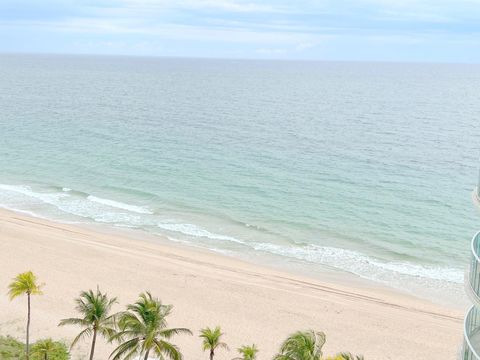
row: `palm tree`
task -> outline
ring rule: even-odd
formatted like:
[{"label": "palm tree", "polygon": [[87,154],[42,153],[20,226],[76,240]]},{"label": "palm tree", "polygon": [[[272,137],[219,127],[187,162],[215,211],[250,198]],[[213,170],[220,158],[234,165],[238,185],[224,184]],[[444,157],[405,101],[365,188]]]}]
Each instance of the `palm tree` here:
[{"label": "palm tree", "polygon": [[327,338],[323,332],[315,332],[312,330],[308,331],[299,331],[291,335],[285,340],[281,346],[280,353],[275,356],[274,360],[322,360],[322,348]]},{"label": "palm tree", "polygon": [[41,340],[36,342],[32,347],[32,356],[36,358],[36,359],[47,360],[51,357],[55,359],[68,359],[68,353],[66,348],[63,343],[56,342],[51,339]]},{"label": "palm tree", "polygon": [[111,353],[110,358],[114,360],[122,359],[127,360],[131,359],[137,356],[143,356],[145,360],[149,359],[149,354],[153,353],[160,359],[168,358],[174,360],[180,360],[183,358],[177,346],[167,341],[175,335],[184,333],[191,335],[191,331],[185,328],[167,328],[167,322],[166,318],[170,314],[173,307],[170,305],[163,305],[159,299],[155,298],[148,292],[140,294],[137,302],[127,306],[127,311],[123,312],[119,317],[118,325],[119,329],[117,333],[111,337],[111,341],[117,340],[122,343]]},{"label": "palm tree", "polygon": [[41,358],[45,360],[48,360],[48,355],[50,355],[56,348],[56,344],[51,340],[53,339],[45,339],[47,340],[38,341],[32,348],[32,356],[37,355]]},{"label": "palm tree", "polygon": [[338,354],[333,357],[330,357],[326,360],[364,360],[364,357],[360,355],[354,355],[350,353],[342,353]]},{"label": "palm tree", "polygon": [[200,337],[203,338],[203,351],[209,350],[210,356],[210,360],[213,360],[215,353],[215,349],[220,348],[229,349],[227,344],[221,341],[222,336],[225,335],[221,331],[220,327],[218,326],[213,330],[208,327],[200,330]]},{"label": "palm tree", "polygon": [[256,355],[259,351],[255,344],[249,346],[244,345],[236,350],[242,355],[234,360],[254,360],[256,359]]},{"label": "palm tree", "polygon": [[27,295],[27,314],[26,337],[26,343],[25,347],[26,359],[29,360],[29,336],[31,316],[31,295],[41,295],[42,293],[41,288],[43,285],[37,283],[37,277],[30,271],[28,271],[17,275],[8,286],[9,290],[8,294],[11,301],[12,300],[22,295]]},{"label": "palm tree", "polygon": [[80,339],[91,336],[92,340],[89,359],[92,360],[94,355],[97,336],[99,334],[108,339],[115,333],[115,322],[116,314],[111,315],[110,312],[113,305],[117,302],[116,298],[109,299],[106,293],[103,295],[97,287],[96,293],[91,290],[81,292],[79,297],[75,300],[76,304],[76,310],[81,314],[81,318],[70,318],[61,320],[58,326],[71,325],[77,325],[83,328],[73,341],[70,347],[73,347]]}]

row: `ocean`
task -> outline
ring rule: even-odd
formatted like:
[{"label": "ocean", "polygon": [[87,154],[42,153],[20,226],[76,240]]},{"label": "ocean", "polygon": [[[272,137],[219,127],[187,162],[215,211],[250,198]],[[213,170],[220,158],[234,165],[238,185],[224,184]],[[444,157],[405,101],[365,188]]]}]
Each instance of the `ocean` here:
[{"label": "ocean", "polygon": [[40,55],[0,55],[0,206],[41,217],[72,223],[99,224],[163,235],[173,242],[209,249],[231,256],[318,276],[327,270],[344,272],[432,299],[455,303],[463,302],[463,276],[469,260],[469,243],[480,223],[470,197],[478,178],[480,119],[480,65],[270,61]]}]

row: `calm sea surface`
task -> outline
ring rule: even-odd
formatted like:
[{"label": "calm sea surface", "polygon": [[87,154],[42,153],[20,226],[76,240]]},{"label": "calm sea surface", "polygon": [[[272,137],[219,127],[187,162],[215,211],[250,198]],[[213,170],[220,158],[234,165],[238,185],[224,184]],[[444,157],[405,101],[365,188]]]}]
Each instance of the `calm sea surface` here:
[{"label": "calm sea surface", "polygon": [[289,62],[167,59],[114,57],[0,55],[0,206],[67,222],[99,223],[136,229],[243,258],[274,263],[285,268],[296,268],[313,275],[325,268],[335,268],[432,298],[461,301],[463,276],[468,260],[469,242],[480,223],[470,197],[477,180],[480,150],[480,65]]}]

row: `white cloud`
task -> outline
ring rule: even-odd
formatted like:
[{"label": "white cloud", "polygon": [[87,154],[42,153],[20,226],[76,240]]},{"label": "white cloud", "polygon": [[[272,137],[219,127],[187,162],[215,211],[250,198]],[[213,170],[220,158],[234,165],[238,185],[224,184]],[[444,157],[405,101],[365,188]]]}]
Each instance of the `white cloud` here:
[{"label": "white cloud", "polygon": [[274,31],[263,30],[259,31],[238,27],[210,27],[190,25],[170,24],[155,24],[147,25],[139,23],[133,20],[123,19],[110,19],[74,18],[69,20],[52,22],[19,22],[5,21],[0,23],[1,25],[15,27],[35,27],[58,31],[77,33],[103,34],[118,35],[134,34],[173,40],[187,40],[210,41],[233,43],[267,44],[274,45],[296,46],[298,44],[308,44],[315,39],[316,36],[309,33],[298,32]]},{"label": "white cloud", "polygon": [[296,51],[302,51],[313,48],[319,45],[317,44],[319,43],[307,42],[302,42],[304,43],[299,43],[295,48]]},{"label": "white cloud", "polygon": [[159,10],[173,9],[210,10],[214,10],[232,12],[273,12],[277,11],[276,7],[271,4],[262,4],[258,2],[252,1],[226,0],[124,0],[123,4],[130,8],[144,8]]},{"label": "white cloud", "polygon": [[258,53],[258,54],[271,56],[272,55],[277,55],[284,54],[288,51],[286,49],[276,48],[260,48],[255,51]]},{"label": "white cloud", "polygon": [[[166,46],[171,41],[175,42],[173,51],[188,53],[216,51],[225,53],[238,51],[241,55],[252,55],[306,57],[340,47],[347,53],[352,45],[363,43],[374,46],[399,44],[412,47],[420,43],[435,44],[446,38],[458,43],[477,38],[480,27],[480,0],[298,0],[294,2],[285,0],[76,0],[62,2],[58,0],[0,0],[0,26],[6,34],[43,32],[54,39],[59,34],[57,41],[71,43],[79,39],[81,43],[91,42],[101,44],[106,48],[130,48],[134,44],[147,52],[150,45]],[[20,43],[31,41],[27,35]],[[328,46],[321,47],[327,39]]]},{"label": "white cloud", "polygon": [[237,12],[272,12],[276,10],[272,5],[268,5],[251,2],[245,2],[229,0],[185,0],[181,1],[188,7],[193,8],[208,8],[226,11]]}]

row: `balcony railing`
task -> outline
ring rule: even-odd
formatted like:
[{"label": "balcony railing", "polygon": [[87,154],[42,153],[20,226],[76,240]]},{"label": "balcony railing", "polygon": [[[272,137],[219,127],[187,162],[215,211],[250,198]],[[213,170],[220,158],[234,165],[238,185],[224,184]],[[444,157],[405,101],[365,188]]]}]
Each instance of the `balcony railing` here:
[{"label": "balcony railing", "polygon": [[465,319],[464,328],[464,344],[462,354],[462,360],[480,360],[480,280],[480,231],[473,238],[471,242],[471,261],[468,276],[468,280],[466,284],[467,292],[473,300],[475,304],[469,311]]},{"label": "balcony railing", "polygon": [[464,326],[464,344],[462,352],[462,360],[480,360],[479,352],[480,350],[480,312],[477,307],[473,306],[469,311],[465,319]]},{"label": "balcony railing", "polygon": [[480,307],[480,248],[480,231],[473,237],[471,244],[471,259],[469,273],[468,277],[467,292],[469,292],[471,296],[473,301]]}]

